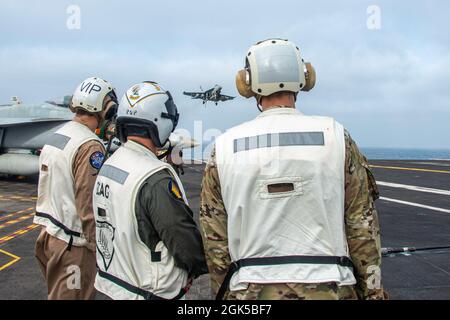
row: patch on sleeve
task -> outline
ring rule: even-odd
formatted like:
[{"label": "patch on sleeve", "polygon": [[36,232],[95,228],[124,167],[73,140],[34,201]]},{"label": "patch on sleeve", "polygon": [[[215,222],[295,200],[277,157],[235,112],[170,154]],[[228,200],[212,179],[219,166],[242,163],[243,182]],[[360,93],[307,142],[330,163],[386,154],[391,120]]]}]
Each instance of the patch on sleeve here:
[{"label": "patch on sleeve", "polygon": [[89,159],[90,163],[92,167],[98,170],[100,169],[103,163],[105,157],[103,153],[98,151],[97,151],[93,153],[92,153]]},{"label": "patch on sleeve", "polygon": [[183,198],[181,192],[178,187],[176,183],[175,183],[171,180],[169,180],[168,187],[169,192],[174,195],[177,199],[183,200]]}]

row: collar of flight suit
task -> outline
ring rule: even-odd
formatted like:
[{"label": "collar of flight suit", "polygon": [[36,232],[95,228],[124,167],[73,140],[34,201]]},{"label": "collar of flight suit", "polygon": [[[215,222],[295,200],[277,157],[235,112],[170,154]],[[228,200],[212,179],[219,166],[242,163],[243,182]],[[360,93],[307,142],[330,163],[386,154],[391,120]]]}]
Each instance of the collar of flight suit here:
[{"label": "collar of flight suit", "polygon": [[129,140],[124,144],[124,148],[125,147],[132,150],[146,155],[154,158],[157,159],[156,155],[150,150],[144,146],[134,141]]},{"label": "collar of flight suit", "polygon": [[274,107],[265,111],[262,112],[256,117],[259,118],[274,115],[288,114],[303,115],[301,112],[294,108],[288,107],[281,106],[277,107]]},{"label": "collar of flight suit", "polygon": [[87,130],[92,133],[96,133],[90,129],[86,124],[81,122],[74,119],[73,118],[70,122],[76,127],[80,128],[84,130]]}]

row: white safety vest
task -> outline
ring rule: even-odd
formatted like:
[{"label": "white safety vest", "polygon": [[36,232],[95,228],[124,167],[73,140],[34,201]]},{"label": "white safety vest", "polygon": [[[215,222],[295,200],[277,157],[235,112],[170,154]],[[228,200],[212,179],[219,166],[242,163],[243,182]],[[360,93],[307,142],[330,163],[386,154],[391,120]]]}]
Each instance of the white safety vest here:
[{"label": "white safety vest", "polygon": [[186,203],[185,193],[180,180],[170,165],[157,159],[153,153],[141,145],[132,141],[128,141],[115,152],[105,163],[99,173],[93,193],[93,205],[96,223],[97,257],[98,272],[95,282],[96,289],[110,297],[118,300],[141,299],[151,299],[153,294],[157,298],[172,299],[178,296],[187,283],[188,275],[186,271],[175,266],[174,260],[161,240],[157,245],[153,254],[139,236],[135,210],[136,198],[141,186],[147,178],[162,170],[168,170],[177,184]]},{"label": "white safety vest", "polygon": [[232,262],[241,261],[240,269],[231,277],[230,290],[246,289],[248,283],[314,283],[335,282],[339,285],[351,285],[356,283],[349,258],[344,221],[344,179],[345,143],[343,126],[330,118],[306,116],[292,108],[277,108],[264,112],[255,119],[227,131],[216,140],[216,157],[222,195],[228,218],[228,244]]},{"label": "white safety vest", "polygon": [[78,149],[85,143],[91,140],[101,141],[88,127],[75,121],[71,121],[66,124],[55,132],[43,148],[39,158],[39,165],[40,171],[38,189],[38,198],[36,208],[36,214],[34,218],[34,223],[45,226],[47,233],[72,245],[81,246],[85,246],[87,241],[82,229],[82,224],[76,209],[75,202],[73,168],[73,162]]}]

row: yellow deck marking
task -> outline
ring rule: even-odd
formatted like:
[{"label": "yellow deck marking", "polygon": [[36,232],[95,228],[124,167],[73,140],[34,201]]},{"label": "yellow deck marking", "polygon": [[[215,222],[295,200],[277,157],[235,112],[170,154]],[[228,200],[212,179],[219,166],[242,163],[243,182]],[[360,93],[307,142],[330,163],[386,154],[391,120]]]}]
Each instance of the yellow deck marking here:
[{"label": "yellow deck marking", "polygon": [[14,238],[13,236],[6,236],[1,238],[0,239],[0,243],[3,243],[8,241]]},{"label": "yellow deck marking", "polygon": [[37,200],[37,197],[33,196],[1,196],[0,194],[0,200],[5,201],[33,201],[33,202]]},{"label": "yellow deck marking", "polygon": [[1,266],[0,267],[0,271],[1,271],[9,267],[20,260],[21,258],[11,253],[4,250],[0,249],[0,253],[2,253],[12,258],[13,260]]},{"label": "yellow deck marking", "polygon": [[3,221],[9,218],[22,213],[26,213],[29,212],[29,211],[34,209],[34,207],[29,207],[29,208],[15,212],[4,215],[1,215],[0,217],[0,221]]},{"label": "yellow deck marking", "polygon": [[28,226],[18,230],[8,235],[1,238],[0,239],[0,245],[13,239],[34,229],[38,227],[39,225],[36,224],[32,224]]},{"label": "yellow deck marking", "polygon": [[397,170],[415,171],[428,172],[441,173],[450,174],[450,171],[444,170],[439,170],[425,169],[417,168],[399,167],[386,166],[374,165],[370,165],[370,167],[375,168],[379,168]]},{"label": "yellow deck marking", "polygon": [[0,224],[0,230],[11,225],[18,223],[23,221],[34,217],[34,212],[26,215],[25,215],[13,220],[10,220],[2,224]]}]

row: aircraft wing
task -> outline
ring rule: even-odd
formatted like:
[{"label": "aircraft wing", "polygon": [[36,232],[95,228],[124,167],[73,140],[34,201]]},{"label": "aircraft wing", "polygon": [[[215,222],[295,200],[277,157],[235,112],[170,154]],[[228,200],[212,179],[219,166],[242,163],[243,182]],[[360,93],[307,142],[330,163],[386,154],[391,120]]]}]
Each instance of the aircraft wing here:
[{"label": "aircraft wing", "polygon": [[70,120],[71,119],[55,118],[8,118],[4,119],[0,119],[0,128],[7,127],[17,126],[21,125],[25,125],[42,122],[66,122]]},{"label": "aircraft wing", "polygon": [[67,121],[73,119],[73,113],[68,108],[64,108],[46,103],[42,104],[36,105],[14,105],[0,108],[0,126],[10,126],[22,124],[27,124],[40,122],[57,121]]},{"label": "aircraft wing", "polygon": [[67,108],[63,108],[46,104],[39,105],[16,105],[9,107],[4,107],[0,108],[0,148],[5,149],[25,149],[32,150],[41,148],[47,142],[50,135],[60,127],[73,118],[73,113]]},{"label": "aircraft wing", "polygon": [[225,95],[221,95],[218,97],[218,101],[224,101],[233,100],[235,97]]},{"label": "aircraft wing", "polygon": [[205,97],[205,93],[203,92],[183,92],[183,94],[189,96],[193,98],[191,99],[204,99]]},{"label": "aircraft wing", "polygon": [[0,124],[1,148],[8,149],[22,149],[33,150],[42,148],[47,142],[52,133],[69,121],[70,120],[58,119],[46,119],[42,121],[30,121],[24,122],[23,120],[3,122]]}]

